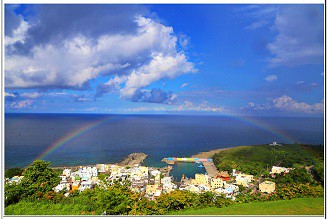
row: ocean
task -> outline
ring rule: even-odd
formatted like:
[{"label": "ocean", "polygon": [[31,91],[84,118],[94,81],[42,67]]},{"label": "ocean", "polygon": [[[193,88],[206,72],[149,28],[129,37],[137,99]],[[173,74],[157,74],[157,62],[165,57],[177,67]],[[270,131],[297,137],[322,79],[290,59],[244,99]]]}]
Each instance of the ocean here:
[{"label": "ocean", "polygon": [[[113,163],[121,161],[129,154],[135,152],[142,152],[149,155],[143,165],[159,167],[165,166],[161,159],[168,156],[187,157],[203,151],[242,145],[268,144],[274,141],[285,143],[324,144],[324,117],[243,117],[221,116],[167,115],[114,115],[92,114],[5,114],[5,168],[20,167],[27,166],[36,159],[42,159],[51,162],[53,166],[83,165],[101,163]],[[205,172],[202,168],[190,164],[186,164],[175,167],[176,176],[186,171],[188,177],[198,171]]]}]

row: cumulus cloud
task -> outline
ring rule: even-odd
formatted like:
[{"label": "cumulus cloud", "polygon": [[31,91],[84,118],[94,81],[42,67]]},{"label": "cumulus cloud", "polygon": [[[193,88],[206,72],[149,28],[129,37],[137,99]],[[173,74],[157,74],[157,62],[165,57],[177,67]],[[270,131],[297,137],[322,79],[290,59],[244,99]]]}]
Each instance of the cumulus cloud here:
[{"label": "cumulus cloud", "polygon": [[189,84],[187,83],[183,83],[181,86],[181,88],[183,88],[187,86]]},{"label": "cumulus cloud", "polygon": [[299,102],[295,100],[289,96],[285,95],[282,96],[277,98],[275,98],[266,103],[262,104],[257,104],[251,103],[253,104],[249,104],[245,107],[240,108],[246,110],[252,109],[253,110],[258,110],[285,111],[292,112],[313,113],[322,113],[324,109],[324,105],[323,101],[319,103],[310,104],[303,102]]},{"label": "cumulus cloud", "polygon": [[279,66],[292,66],[308,64],[314,64],[323,63],[323,51],[324,35],[323,30],[324,26],[323,5],[287,5],[283,7],[280,7],[273,26],[273,30],[277,31],[278,34],[273,42],[268,44],[267,47],[274,57],[269,59],[269,62],[272,67]]},{"label": "cumulus cloud", "polygon": [[[91,80],[105,76],[110,76],[109,81],[98,85],[96,89],[96,97],[100,97],[104,94],[111,93],[119,93],[121,98],[130,99],[149,85],[162,79],[172,79],[184,74],[197,72],[193,63],[189,62],[184,50],[188,44],[186,36],[182,35],[181,39],[174,34],[173,28],[163,25],[152,19],[142,16],[139,9],[132,8],[135,13],[128,12],[129,16],[125,17],[119,13],[121,7],[109,7],[108,11],[99,8],[100,13],[105,13],[104,17],[97,15],[99,11],[95,10],[85,18],[76,12],[87,11],[88,7],[68,6],[74,10],[70,12],[66,7],[59,6],[47,7],[43,8],[36,18],[39,22],[29,26],[26,34],[27,38],[24,42],[14,43],[15,49],[27,43],[28,53],[17,53],[13,51],[6,53],[6,59],[5,74],[6,88],[44,88],[87,89]],[[63,17],[67,19],[67,25],[62,17],[58,18],[61,22],[56,20],[53,13],[63,8]],[[72,22],[69,18],[73,16],[69,13],[77,14]],[[94,21],[95,27],[93,27],[87,17]],[[55,24],[49,31],[48,23]],[[123,19],[123,24],[116,16]],[[95,19],[101,20],[100,24]],[[114,26],[108,26],[107,22]],[[37,38],[42,35],[41,39]],[[143,97],[142,99],[149,100]]]},{"label": "cumulus cloud", "polygon": [[266,81],[271,82],[277,80],[277,76],[275,75],[267,75],[265,79]]},{"label": "cumulus cloud", "polygon": [[131,98],[131,101],[136,102],[141,102],[156,103],[160,103],[172,105],[177,103],[177,95],[171,92],[165,92],[160,89],[153,89],[151,90],[139,90],[135,92]]},{"label": "cumulus cloud", "polygon": [[319,103],[312,104],[312,105],[302,102],[298,102],[286,95],[283,96],[275,99],[274,98],[273,103],[275,108],[287,111],[292,111],[311,112],[323,112],[324,107],[323,102]]}]

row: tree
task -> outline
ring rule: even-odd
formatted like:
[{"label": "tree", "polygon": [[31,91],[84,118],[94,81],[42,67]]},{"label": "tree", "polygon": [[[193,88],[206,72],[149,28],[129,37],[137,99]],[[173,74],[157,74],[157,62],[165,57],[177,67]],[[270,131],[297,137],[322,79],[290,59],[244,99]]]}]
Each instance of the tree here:
[{"label": "tree", "polygon": [[21,184],[26,190],[25,196],[29,196],[40,197],[49,191],[52,191],[52,188],[56,186],[60,181],[60,176],[56,175],[54,170],[50,168],[51,164],[52,163],[40,160],[35,160],[23,173],[24,178],[23,179],[21,183]]},{"label": "tree", "polygon": [[314,166],[312,172],[314,179],[319,182],[323,187],[324,183],[324,166],[323,162],[317,162]]},{"label": "tree", "polygon": [[14,168],[10,168],[6,170],[5,171],[5,177],[7,178],[11,178],[18,175],[19,176],[21,175],[24,170],[25,169],[16,167]]}]

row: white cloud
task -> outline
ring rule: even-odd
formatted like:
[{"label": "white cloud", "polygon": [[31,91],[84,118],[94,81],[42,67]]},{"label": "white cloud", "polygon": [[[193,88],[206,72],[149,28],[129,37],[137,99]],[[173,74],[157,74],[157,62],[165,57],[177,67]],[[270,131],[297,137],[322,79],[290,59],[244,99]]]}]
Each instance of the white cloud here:
[{"label": "white cloud", "polygon": [[265,79],[266,81],[271,82],[277,80],[278,77],[275,75],[267,75]]},{"label": "white cloud", "polygon": [[19,96],[31,99],[35,99],[43,95],[42,93],[34,92],[27,93],[29,92],[25,93],[24,93]]},{"label": "white cloud", "polygon": [[13,32],[12,36],[5,36],[4,42],[5,46],[9,46],[14,44],[18,42],[23,43],[25,43],[26,35],[27,31],[29,27],[29,24],[25,21],[21,19],[20,18],[20,23],[17,29],[15,30],[13,30]]},{"label": "white cloud", "polygon": [[207,101],[203,101],[199,104],[198,105],[194,105],[192,102],[188,101],[183,101],[185,102],[178,107],[173,109],[173,111],[190,111],[207,112],[226,112],[227,110],[227,108],[223,106],[221,107],[214,106],[210,106]]},{"label": "white cloud", "polygon": [[310,104],[303,102],[298,102],[289,96],[285,95],[282,96],[274,99],[273,99],[268,102],[264,104],[255,104],[253,103],[241,108],[242,109],[262,110],[269,111],[267,110],[280,111],[298,112],[307,113],[322,113],[324,109],[324,105],[323,101],[319,103]]},{"label": "white cloud", "polygon": [[187,86],[189,84],[187,83],[183,83],[181,86],[181,88],[183,88]]},{"label": "white cloud", "polygon": [[[135,91],[152,83],[164,78],[171,79],[183,74],[198,71],[194,68],[194,64],[188,61],[183,51],[178,52],[176,46],[178,40],[173,31],[173,27],[168,27],[156,22],[151,19],[138,16],[134,19],[138,26],[137,33],[132,35],[112,34],[105,34],[95,39],[90,39],[82,35],[77,35],[72,38],[64,40],[62,45],[54,45],[50,43],[40,46],[34,46],[32,50],[34,54],[30,56],[20,55],[6,55],[5,59],[6,63],[5,68],[5,72],[6,88],[30,88],[45,87],[84,89],[89,81],[103,75],[117,75],[105,84],[112,86],[116,89],[120,89],[121,98],[128,98],[132,96]],[[123,88],[119,87],[121,83],[126,83]]]},{"label": "white cloud", "polygon": [[304,84],[304,81],[299,81],[295,84]]},{"label": "white cloud", "polygon": [[302,102],[298,102],[294,100],[290,97],[286,95],[282,96],[282,97],[274,99],[273,102],[275,108],[288,111],[293,111],[308,112],[306,113],[313,112],[323,112],[324,106],[323,102],[319,103],[312,104],[312,105]]}]

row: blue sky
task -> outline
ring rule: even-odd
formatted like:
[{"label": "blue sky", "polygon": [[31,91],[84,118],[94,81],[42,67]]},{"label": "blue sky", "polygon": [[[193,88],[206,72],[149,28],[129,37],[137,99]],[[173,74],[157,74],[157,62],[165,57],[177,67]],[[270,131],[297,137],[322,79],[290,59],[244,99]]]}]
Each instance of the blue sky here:
[{"label": "blue sky", "polygon": [[13,5],[6,4],[5,12],[5,112],[56,113],[115,113],[200,114],[231,115],[318,116],[323,115],[324,105],[323,98],[324,86],[323,5],[270,5],[266,4],[252,5],[225,4],[209,5],[164,5],[160,4],[148,5]]}]

